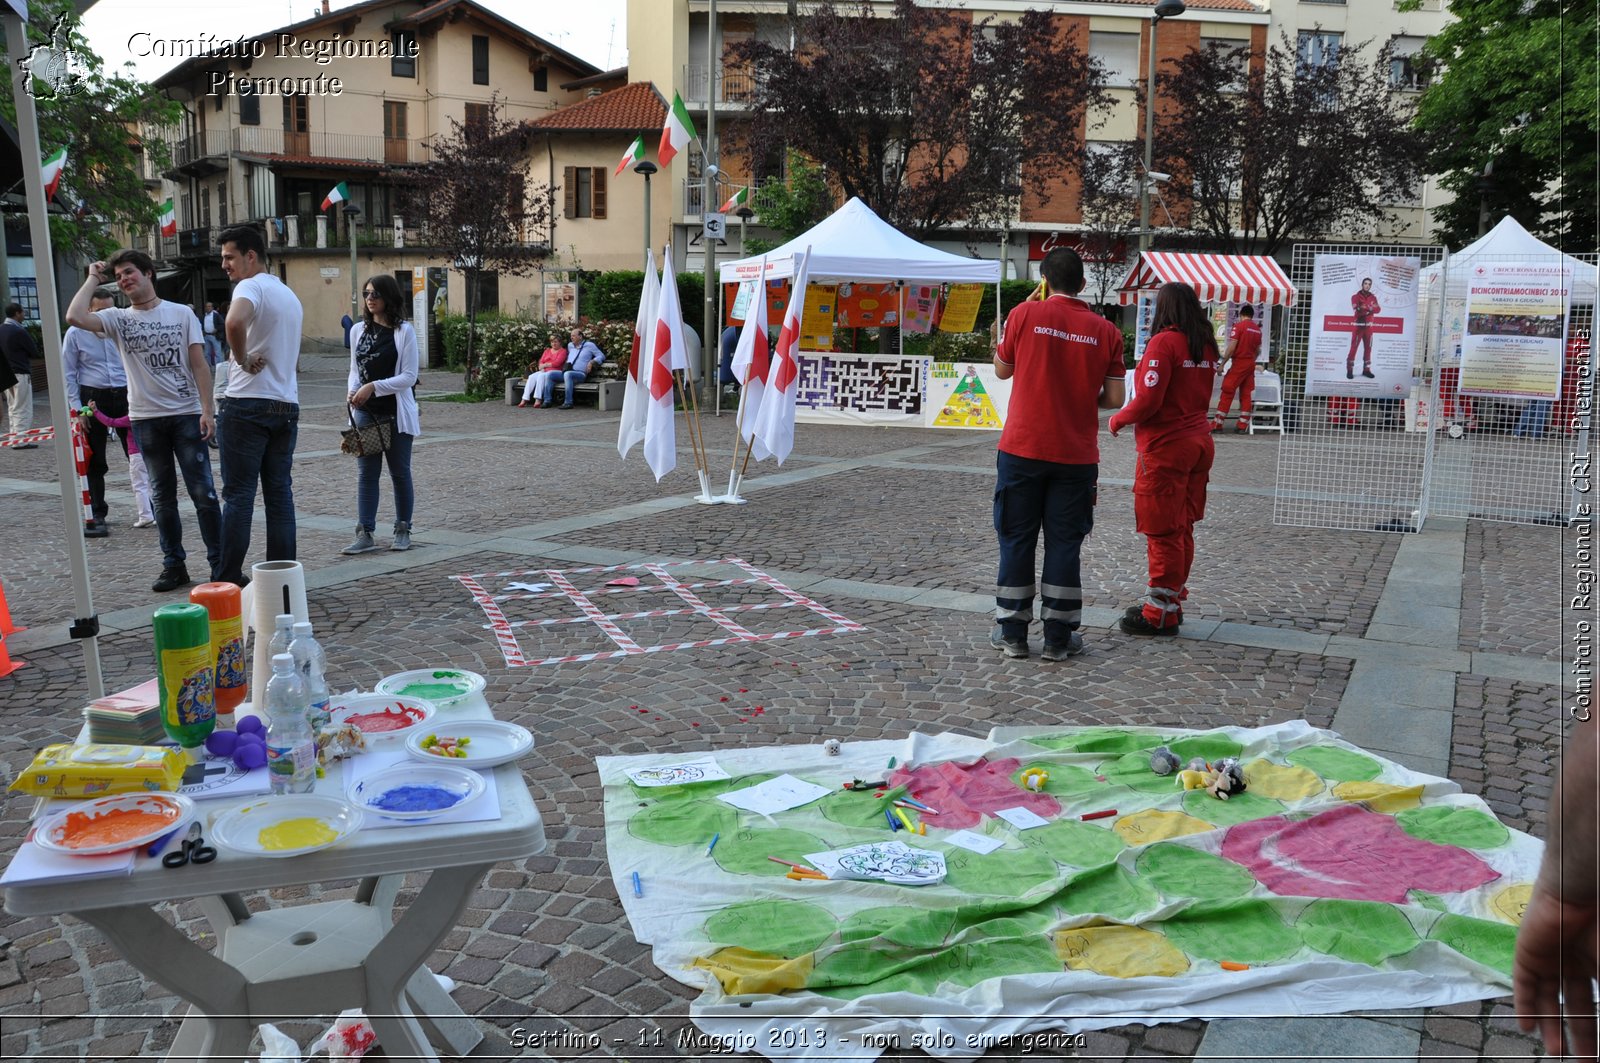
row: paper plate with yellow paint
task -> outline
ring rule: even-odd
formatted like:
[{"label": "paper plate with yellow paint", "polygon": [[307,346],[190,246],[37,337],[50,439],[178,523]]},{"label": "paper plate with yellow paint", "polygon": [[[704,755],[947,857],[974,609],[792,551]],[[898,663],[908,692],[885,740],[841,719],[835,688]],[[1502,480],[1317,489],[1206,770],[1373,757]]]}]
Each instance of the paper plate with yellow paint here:
[{"label": "paper plate with yellow paint", "polygon": [[290,857],[318,851],[338,844],[360,829],[363,823],[363,812],[340,799],[312,794],[291,794],[274,796],[225,812],[217,818],[208,836],[217,845],[239,853],[267,857]]}]

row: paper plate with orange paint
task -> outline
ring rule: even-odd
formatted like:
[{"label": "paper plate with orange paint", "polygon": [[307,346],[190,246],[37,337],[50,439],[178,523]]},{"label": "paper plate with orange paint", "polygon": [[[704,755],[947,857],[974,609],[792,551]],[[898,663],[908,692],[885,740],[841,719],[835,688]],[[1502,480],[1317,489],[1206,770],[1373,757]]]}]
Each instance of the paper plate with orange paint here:
[{"label": "paper plate with orange paint", "polygon": [[32,838],[35,844],[48,851],[70,855],[100,855],[128,850],[154,841],[191,816],[195,807],[189,798],[174,793],[149,792],[113,795],[86,802],[53,814],[40,823]]}]

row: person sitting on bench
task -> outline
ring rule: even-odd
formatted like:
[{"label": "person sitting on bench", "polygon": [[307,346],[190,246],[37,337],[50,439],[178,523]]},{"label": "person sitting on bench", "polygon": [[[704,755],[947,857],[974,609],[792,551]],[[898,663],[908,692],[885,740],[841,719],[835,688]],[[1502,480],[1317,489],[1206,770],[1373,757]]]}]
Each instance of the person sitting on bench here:
[{"label": "person sitting on bench", "polygon": [[528,377],[518,409],[530,406],[529,400],[537,388],[538,397],[533,399],[532,406],[538,408],[549,404],[554,382],[559,378],[567,363],[567,350],[560,346],[552,333],[549,348],[544,351],[537,365],[530,364]]},{"label": "person sitting on bench", "polygon": [[593,341],[587,339],[582,329],[574,328],[571,333],[571,339],[567,351],[567,368],[563,374],[564,384],[564,401],[561,408],[572,409],[576,385],[585,382],[593,371],[605,362],[605,355]]}]

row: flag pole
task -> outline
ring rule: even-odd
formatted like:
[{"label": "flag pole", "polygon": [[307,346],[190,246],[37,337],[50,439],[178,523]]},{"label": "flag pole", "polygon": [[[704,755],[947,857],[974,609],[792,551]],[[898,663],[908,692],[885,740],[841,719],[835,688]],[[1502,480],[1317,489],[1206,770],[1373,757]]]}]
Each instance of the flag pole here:
[{"label": "flag pole", "polygon": [[700,421],[698,402],[692,382],[687,379],[690,371],[686,370],[684,390],[687,394],[686,412],[691,436],[691,445],[696,454],[697,472],[702,488],[702,496],[700,500],[705,504],[714,504],[716,500],[709,490],[709,458],[704,446],[703,431]]}]

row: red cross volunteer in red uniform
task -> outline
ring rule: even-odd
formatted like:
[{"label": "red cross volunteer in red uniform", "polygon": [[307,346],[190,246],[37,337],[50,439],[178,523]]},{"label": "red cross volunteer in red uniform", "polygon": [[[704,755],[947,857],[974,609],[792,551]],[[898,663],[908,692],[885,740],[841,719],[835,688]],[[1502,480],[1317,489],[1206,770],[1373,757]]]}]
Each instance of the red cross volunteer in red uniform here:
[{"label": "red cross volunteer in red uniform", "polygon": [[1236,390],[1240,398],[1239,419],[1235,429],[1237,434],[1247,431],[1251,414],[1256,360],[1261,349],[1262,339],[1261,327],[1254,321],[1254,308],[1248,303],[1241,306],[1238,320],[1235,324],[1224,356],[1225,360],[1230,359],[1223,381],[1217,414],[1210,429],[1214,432],[1221,431]]},{"label": "red cross volunteer in red uniform", "polygon": [[998,445],[994,519],[1000,553],[996,589],[996,623],[990,643],[1005,656],[1022,659],[1029,655],[1027,636],[1033,613],[1036,547],[1043,528],[1044,554],[1040,590],[1044,660],[1055,661],[1082,653],[1080,556],[1082,543],[1092,528],[1098,469],[1099,410],[1120,407],[1123,396],[1123,340],[1119,329],[1074,296],[1084,285],[1083,263],[1074,251],[1058,247],[1041,261],[1041,274],[1051,294],[1044,298],[1031,298],[1011,310],[993,359],[998,379],[1013,379],[1005,427]]},{"label": "red cross volunteer in red uniform", "polygon": [[1193,289],[1185,283],[1167,283],[1158,291],[1150,339],[1134,375],[1136,396],[1108,422],[1113,437],[1124,427],[1134,424],[1138,457],[1134,487],[1136,527],[1147,539],[1149,593],[1145,602],[1128,607],[1118,625],[1128,634],[1171,636],[1182,622],[1182,602],[1187,596],[1186,584],[1194,559],[1193,525],[1203,518],[1209,472],[1215,452],[1206,416],[1218,358],[1213,329]]}]

